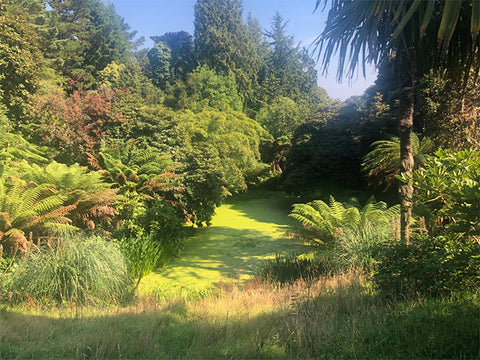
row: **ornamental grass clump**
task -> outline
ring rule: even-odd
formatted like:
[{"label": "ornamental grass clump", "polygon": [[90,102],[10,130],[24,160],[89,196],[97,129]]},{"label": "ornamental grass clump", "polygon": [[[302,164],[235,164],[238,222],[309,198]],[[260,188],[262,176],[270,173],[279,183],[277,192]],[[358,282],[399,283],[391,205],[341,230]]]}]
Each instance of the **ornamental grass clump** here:
[{"label": "ornamental grass clump", "polygon": [[49,304],[58,304],[73,303],[82,305],[87,304],[117,303],[122,300],[127,293],[130,282],[125,259],[117,244],[93,237],[86,239],[66,237],[62,239],[57,246],[44,249],[40,251],[32,251],[19,262],[18,266],[11,275],[10,290],[15,301],[20,302],[27,299]]}]

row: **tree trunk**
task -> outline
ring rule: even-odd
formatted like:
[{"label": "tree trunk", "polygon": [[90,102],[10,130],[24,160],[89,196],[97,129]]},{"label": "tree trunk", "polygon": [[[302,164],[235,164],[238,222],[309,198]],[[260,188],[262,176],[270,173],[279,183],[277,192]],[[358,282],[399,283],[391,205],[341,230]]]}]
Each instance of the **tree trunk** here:
[{"label": "tree trunk", "polygon": [[[414,165],[414,161],[411,140],[411,134],[413,125],[414,103],[414,92],[415,88],[414,75],[414,69],[410,66],[405,69],[402,75],[398,111],[399,109],[400,141],[400,172],[406,174],[410,178]],[[401,237],[402,242],[409,244],[410,233],[409,229],[412,207],[413,185],[410,181],[407,183],[401,183],[400,187],[401,215],[400,223]]]}]

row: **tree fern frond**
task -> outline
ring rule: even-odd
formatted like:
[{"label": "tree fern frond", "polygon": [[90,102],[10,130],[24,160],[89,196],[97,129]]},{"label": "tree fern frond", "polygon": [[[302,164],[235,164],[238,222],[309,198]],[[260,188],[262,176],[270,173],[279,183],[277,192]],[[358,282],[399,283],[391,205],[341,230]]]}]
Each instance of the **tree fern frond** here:
[{"label": "tree fern frond", "polygon": [[65,200],[65,197],[58,195],[52,195],[35,202],[31,207],[31,211],[32,211],[40,215],[46,214],[47,213],[55,209],[57,209],[63,205]]},{"label": "tree fern frond", "polygon": [[289,216],[301,225],[301,232],[298,227],[293,229],[300,236],[308,240],[315,239],[319,239],[325,242],[337,241],[346,236],[358,239],[364,238],[369,241],[366,237],[370,236],[371,228],[375,230],[372,236],[382,239],[389,236],[393,238],[394,234],[391,234],[391,221],[393,216],[399,217],[399,205],[390,208],[383,202],[375,202],[371,198],[362,208],[358,206],[353,205],[359,202],[353,199],[347,203],[343,204],[330,197],[329,206],[320,200],[318,200],[305,204],[295,204]]}]

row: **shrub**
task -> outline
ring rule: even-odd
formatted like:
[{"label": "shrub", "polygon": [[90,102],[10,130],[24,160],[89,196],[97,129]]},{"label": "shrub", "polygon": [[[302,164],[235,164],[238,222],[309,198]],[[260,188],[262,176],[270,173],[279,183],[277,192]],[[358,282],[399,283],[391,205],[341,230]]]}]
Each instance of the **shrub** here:
[{"label": "shrub", "polygon": [[[413,172],[413,185],[416,190],[414,198],[415,204],[418,209],[423,209],[425,213],[427,229],[432,235],[447,233],[461,235],[465,237],[472,237],[480,238],[480,152],[471,150],[457,152],[450,150],[438,150],[434,156],[427,159],[423,168]],[[404,175],[402,181],[410,181]]]},{"label": "shrub", "polygon": [[160,261],[167,262],[173,257],[178,256],[183,248],[185,238],[184,219],[178,210],[164,200],[157,196],[149,197],[134,193],[125,194],[124,201],[118,204],[119,211],[123,220],[115,233],[116,239],[122,239],[122,242],[131,242],[135,243],[139,239],[155,242],[158,249],[162,254]]},{"label": "shrub", "polygon": [[310,257],[293,255],[277,255],[275,259],[269,260],[263,263],[257,274],[261,279],[268,282],[284,284],[288,283],[292,283],[297,280],[301,280],[310,281],[324,275],[329,273],[329,267],[314,257]]},{"label": "shrub", "polygon": [[409,245],[397,243],[384,246],[377,254],[378,263],[373,278],[377,288],[382,295],[393,298],[400,297],[425,296],[435,296],[448,294],[461,290],[480,290],[480,247],[473,239],[460,241],[451,235],[434,237],[430,236],[419,236]]},{"label": "shrub", "polygon": [[32,298],[36,301],[59,304],[68,303],[84,304],[93,303],[119,302],[126,293],[129,282],[128,272],[124,257],[117,244],[96,238],[83,239],[66,237],[56,246],[40,251],[32,251],[24,258],[20,260],[17,268],[13,271],[11,281],[11,290],[16,301],[21,301],[28,297]]}]

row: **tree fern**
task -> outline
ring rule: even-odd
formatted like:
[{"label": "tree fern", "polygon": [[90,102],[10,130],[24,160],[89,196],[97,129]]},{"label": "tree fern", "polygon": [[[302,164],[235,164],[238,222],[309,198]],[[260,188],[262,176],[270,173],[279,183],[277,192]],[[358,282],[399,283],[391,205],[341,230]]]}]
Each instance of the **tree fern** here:
[{"label": "tree fern", "polygon": [[73,222],[73,224],[79,227],[85,227],[90,220],[97,222],[105,222],[113,219],[116,214],[114,206],[114,202],[120,199],[116,189],[111,189],[111,184],[106,183],[103,179],[103,175],[98,171],[90,171],[85,167],[75,164],[70,166],[58,163],[53,161],[46,166],[40,166],[23,161],[12,169],[24,179],[34,183],[41,184],[40,187],[49,186],[52,194],[57,194],[63,198],[63,205],[70,207],[69,217]]},{"label": "tree fern", "polygon": [[24,180],[14,177],[0,176],[0,243],[3,243],[4,247],[8,251],[14,251],[16,248],[26,252],[28,246],[25,234],[32,232],[34,236],[52,235],[61,231],[73,231],[77,229],[71,225],[71,220],[66,216],[73,207],[63,205],[65,199],[62,195],[53,194],[51,186],[46,185],[27,184]]},{"label": "tree fern", "polygon": [[99,163],[100,167],[104,170],[104,174],[109,181],[118,184],[122,192],[133,190],[137,191],[146,190],[151,190],[155,193],[154,184],[164,184],[164,180],[169,180],[170,184],[175,177],[163,175],[167,173],[173,174],[171,171],[172,163],[169,157],[160,153],[156,149],[149,147],[138,149],[132,144],[111,144],[108,146],[104,145],[100,154],[101,160]]},{"label": "tree fern", "polygon": [[371,198],[362,208],[354,198],[345,203],[338,202],[331,196],[328,204],[320,200],[316,200],[306,204],[295,204],[289,216],[298,222],[292,229],[292,233],[311,244],[322,245],[322,249],[329,251],[335,257],[342,260],[343,264],[350,266],[356,265],[363,266],[369,261],[371,247],[380,242],[391,240],[397,238],[396,228],[391,226],[399,215],[399,205],[389,207],[383,202],[375,202]]}]

